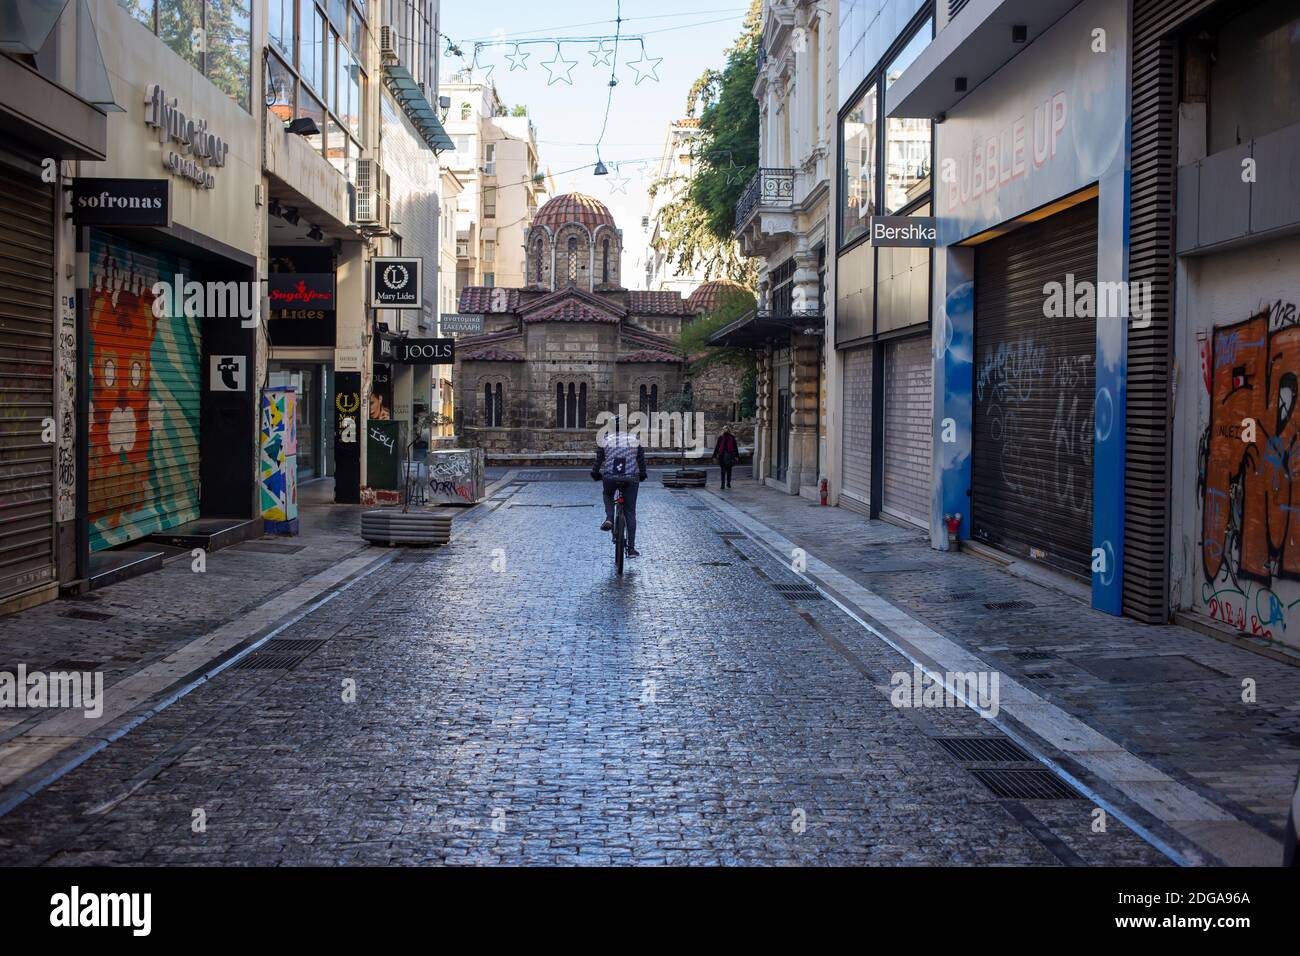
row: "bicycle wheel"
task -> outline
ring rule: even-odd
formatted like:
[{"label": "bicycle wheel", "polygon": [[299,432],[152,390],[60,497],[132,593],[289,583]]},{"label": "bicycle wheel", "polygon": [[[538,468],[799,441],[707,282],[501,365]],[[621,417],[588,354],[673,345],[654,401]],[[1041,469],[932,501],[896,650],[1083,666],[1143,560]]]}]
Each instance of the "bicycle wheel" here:
[{"label": "bicycle wheel", "polygon": [[614,530],[615,555],[616,573],[621,576],[624,570],[625,536],[625,522],[621,504],[616,511]]}]

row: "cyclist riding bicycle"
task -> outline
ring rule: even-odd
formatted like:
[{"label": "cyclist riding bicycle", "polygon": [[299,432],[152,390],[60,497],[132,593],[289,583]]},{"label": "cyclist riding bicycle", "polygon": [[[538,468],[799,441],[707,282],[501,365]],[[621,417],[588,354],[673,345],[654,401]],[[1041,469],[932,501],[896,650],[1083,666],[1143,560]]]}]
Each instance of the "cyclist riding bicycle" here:
[{"label": "cyclist riding bicycle", "polygon": [[591,472],[592,480],[602,480],[605,520],[600,527],[603,532],[613,529],[614,513],[614,495],[616,487],[622,490],[627,539],[626,555],[630,557],[639,557],[636,547],[636,506],[639,483],[647,478],[644,451],[636,435],[618,431],[615,419],[615,430],[604,437],[597,447],[595,464]]}]

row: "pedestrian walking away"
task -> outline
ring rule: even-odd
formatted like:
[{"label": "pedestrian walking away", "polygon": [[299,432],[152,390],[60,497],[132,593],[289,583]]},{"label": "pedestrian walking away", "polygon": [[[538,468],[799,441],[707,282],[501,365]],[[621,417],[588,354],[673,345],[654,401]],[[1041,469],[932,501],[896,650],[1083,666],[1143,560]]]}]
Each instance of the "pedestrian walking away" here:
[{"label": "pedestrian walking away", "polygon": [[720,488],[731,488],[732,470],[734,465],[739,456],[737,442],[728,425],[724,425],[715,444],[713,456],[718,462],[720,467]]}]

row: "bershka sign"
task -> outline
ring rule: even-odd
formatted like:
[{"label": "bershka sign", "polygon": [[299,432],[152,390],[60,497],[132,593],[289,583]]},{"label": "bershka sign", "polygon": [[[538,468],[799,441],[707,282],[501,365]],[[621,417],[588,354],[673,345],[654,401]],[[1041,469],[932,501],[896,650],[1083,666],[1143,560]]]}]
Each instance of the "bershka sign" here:
[{"label": "bershka sign", "polygon": [[870,220],[870,241],[873,246],[884,247],[901,247],[930,248],[935,245],[937,236],[936,220],[932,217],[892,216],[873,216]]},{"label": "bershka sign", "polygon": [[72,214],[74,226],[150,226],[167,227],[171,225],[170,206],[170,179],[83,178],[74,179],[72,193]]},{"label": "bershka sign", "polygon": [[169,142],[177,143],[182,151],[164,151],[163,167],[189,180],[200,188],[209,189],[215,187],[215,178],[206,167],[224,167],[230,147],[222,137],[210,131],[205,119],[192,119],[179,109],[178,100],[174,98],[169,101],[165,90],[159,84],[150,84],[146,89],[144,123],[158,131],[159,142],[165,145]]},{"label": "bershka sign", "polygon": [[417,309],[422,308],[422,259],[418,257],[376,257],[371,260],[371,308]]},{"label": "bershka sign", "polygon": [[310,274],[288,273],[271,273],[268,277],[268,297],[271,310],[289,310],[306,309],[320,311],[335,311],[334,275],[330,273]]},{"label": "bershka sign", "polygon": [[416,365],[441,365],[454,363],[454,340],[447,338],[437,339],[401,339],[394,342],[394,358],[398,363]]}]

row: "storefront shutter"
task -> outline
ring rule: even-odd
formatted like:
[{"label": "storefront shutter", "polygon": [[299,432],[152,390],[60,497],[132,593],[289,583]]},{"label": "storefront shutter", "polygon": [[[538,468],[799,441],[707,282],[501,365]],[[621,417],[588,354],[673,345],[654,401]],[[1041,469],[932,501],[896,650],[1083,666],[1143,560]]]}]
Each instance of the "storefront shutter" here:
[{"label": "storefront shutter", "polygon": [[841,504],[853,510],[868,514],[871,494],[871,418],[872,396],[872,346],[845,351],[843,366],[844,371],[842,420],[843,424],[842,450]]},{"label": "storefront shutter", "polygon": [[892,342],[886,346],[885,363],[883,495],[882,509],[893,516],[928,528],[932,485],[931,458],[932,361],[929,335]]},{"label": "storefront shutter", "polygon": [[1060,570],[1087,578],[1091,563],[1096,328],[1093,317],[1047,316],[1045,286],[1052,282],[1096,283],[1097,203],[1094,199],[976,247],[975,369],[971,535],[1014,554],[1024,554]]},{"label": "storefront shutter", "polygon": [[55,443],[45,441],[46,421],[54,418],[55,216],[53,187],[35,176],[0,163],[0,600],[55,580],[54,543]]},{"label": "storefront shutter", "polygon": [[91,548],[98,551],[186,523],[199,517],[199,469],[201,317],[177,308],[163,309],[160,317],[153,315],[153,287],[157,282],[201,281],[190,262],[106,234],[94,233],[91,244],[90,335],[91,409],[88,486]]}]

